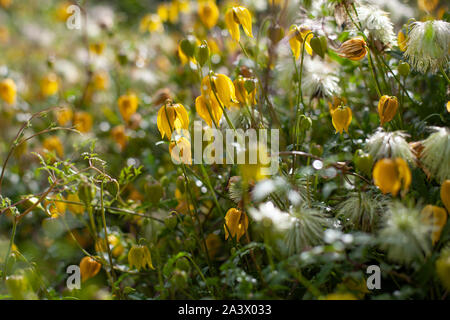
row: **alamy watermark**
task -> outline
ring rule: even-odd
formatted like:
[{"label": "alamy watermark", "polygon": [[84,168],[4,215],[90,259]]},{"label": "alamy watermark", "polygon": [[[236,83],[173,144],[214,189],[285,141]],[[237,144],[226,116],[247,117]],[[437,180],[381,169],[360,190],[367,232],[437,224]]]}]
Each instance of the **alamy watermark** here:
[{"label": "alamy watermark", "polygon": [[70,15],[67,19],[66,24],[67,28],[71,30],[80,30],[81,28],[81,24],[82,20],[81,11],[80,7],[76,5],[69,5],[66,10],[69,15]]}]

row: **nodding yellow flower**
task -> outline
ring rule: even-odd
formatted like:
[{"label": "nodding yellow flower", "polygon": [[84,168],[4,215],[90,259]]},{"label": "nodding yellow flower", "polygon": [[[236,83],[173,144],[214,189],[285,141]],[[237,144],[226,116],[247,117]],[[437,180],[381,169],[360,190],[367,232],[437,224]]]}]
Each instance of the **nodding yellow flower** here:
[{"label": "nodding yellow flower", "polygon": [[235,89],[234,85],[230,78],[223,74],[212,74],[203,78],[201,85],[201,92],[204,97],[209,100],[214,99],[218,99],[221,105],[225,107],[231,107],[234,103],[238,103],[236,96]]},{"label": "nodding yellow flower", "polygon": [[197,97],[195,103],[197,113],[211,128],[213,123],[218,126],[223,114],[223,110],[215,98],[210,99],[206,99],[203,95]]},{"label": "nodding yellow flower", "polygon": [[57,122],[60,126],[64,126],[71,122],[73,118],[73,113],[72,109],[68,107],[63,107],[65,108],[58,109],[56,112],[56,118]]},{"label": "nodding yellow flower", "polygon": [[149,269],[154,269],[154,268],[152,264],[152,261],[150,252],[147,246],[141,245],[135,245],[129,250],[128,255],[128,261],[130,268],[136,267],[137,270],[146,269],[148,265]]},{"label": "nodding yellow flower", "polygon": [[433,11],[435,9],[439,2],[439,0],[418,0],[417,2],[420,9],[424,11],[429,12]]},{"label": "nodding yellow flower", "polygon": [[[62,2],[64,3],[59,4],[56,10],[56,18],[60,21],[65,22],[71,15],[72,14],[68,12],[69,5],[70,7],[72,4],[72,3],[68,1]],[[11,0],[6,0],[9,1]],[[5,0],[1,0],[3,1]]]},{"label": "nodding yellow flower", "polygon": [[106,90],[109,85],[109,76],[107,72],[105,71],[98,71],[100,72],[96,72],[93,74],[92,81],[93,85],[96,90]]},{"label": "nodding yellow flower", "polygon": [[111,135],[112,137],[119,146],[120,144],[120,146],[122,150],[126,147],[128,140],[128,136],[126,135],[125,126],[123,125],[118,125],[111,130]]},{"label": "nodding yellow flower", "polygon": [[436,261],[436,272],[444,287],[448,290],[450,290],[450,247],[446,246],[443,250],[442,248],[439,258]]},{"label": "nodding yellow flower", "polygon": [[3,80],[0,83],[0,98],[9,104],[13,104],[16,102],[17,90],[15,82],[12,79],[8,78]]},{"label": "nodding yellow flower", "polygon": [[169,8],[168,4],[163,3],[163,4],[158,5],[157,9],[157,13],[161,21],[164,22],[168,21],[169,15]]},{"label": "nodding yellow flower", "polygon": [[386,123],[392,120],[396,114],[398,107],[398,101],[396,97],[395,96],[391,96],[383,95],[380,99],[378,105],[378,111],[380,119],[381,126],[382,126]]},{"label": "nodding yellow flower", "polygon": [[[256,95],[257,87],[255,82],[253,79],[245,78],[241,76],[239,76],[233,83],[235,87],[236,97],[240,104],[247,105],[251,106],[256,104]],[[247,90],[246,85],[246,83],[251,85],[249,86],[250,90]]]},{"label": "nodding yellow flower", "polygon": [[218,20],[219,16],[219,10],[215,2],[211,0],[209,0],[205,1],[199,2],[198,7],[198,14],[200,19],[205,26],[209,29],[210,29],[215,26]]},{"label": "nodding yellow flower", "polygon": [[440,207],[432,205],[426,205],[421,212],[424,222],[432,226],[432,232],[431,236],[433,245],[437,243],[440,239],[441,233],[447,221],[447,214],[446,210]]},{"label": "nodding yellow flower", "polygon": [[138,108],[138,97],[133,93],[128,93],[130,94],[123,95],[119,97],[118,101],[119,111],[121,115],[125,122],[128,122],[133,114],[135,114]]},{"label": "nodding yellow flower", "polygon": [[346,98],[342,98],[334,96],[333,95],[332,102],[328,101],[329,109],[330,113],[331,113],[340,106],[342,105],[346,105],[347,104],[347,100]]},{"label": "nodding yellow flower", "polygon": [[71,193],[70,195],[69,193],[66,199],[68,202],[72,202],[74,203],[69,203],[67,204],[67,208],[73,213],[77,215],[81,215],[85,212],[85,208],[83,204],[74,204],[77,203],[81,203],[81,201],[79,198],[77,193]]},{"label": "nodding yellow flower", "polygon": [[105,43],[103,42],[97,42],[95,43],[91,43],[89,46],[89,50],[93,53],[97,55],[102,55],[103,51],[104,53]]},{"label": "nodding yellow flower", "polygon": [[6,44],[8,43],[10,39],[10,35],[9,30],[8,28],[4,26],[0,26],[0,44]]},{"label": "nodding yellow flower", "polygon": [[406,51],[406,46],[407,40],[405,35],[403,31],[401,30],[398,32],[397,41],[399,49],[403,52]]},{"label": "nodding yellow flower", "polygon": [[169,147],[169,152],[171,156],[173,162],[177,164],[183,163],[184,164],[191,165],[192,163],[191,148],[191,144],[189,140],[187,138],[183,137],[179,137],[178,139],[170,142]]},{"label": "nodding yellow flower", "polygon": [[339,56],[355,61],[357,61],[363,59],[367,53],[366,43],[363,38],[363,37],[358,36],[358,37],[353,38],[342,43],[338,51]]},{"label": "nodding yellow flower", "polygon": [[225,219],[225,223],[224,227],[225,233],[225,239],[226,241],[231,234],[231,238],[235,238],[238,242],[242,236],[246,233],[249,223],[247,215],[241,210],[234,208],[230,208],[226,214]]},{"label": "nodding yellow flower", "polygon": [[344,130],[348,133],[348,128],[352,120],[352,112],[350,108],[346,106],[342,105],[341,105],[334,109],[331,113],[332,119],[332,123],[336,131],[337,134],[338,132],[342,134]]},{"label": "nodding yellow flower", "polygon": [[253,38],[252,29],[252,19],[251,14],[248,9],[242,6],[235,6],[229,9],[228,9],[225,15],[225,22],[228,30],[231,36],[234,40],[239,41],[240,39],[240,34],[239,25],[242,25],[244,31],[248,36]]},{"label": "nodding yellow flower", "polygon": [[295,58],[295,59],[299,59],[302,48],[303,43],[306,37],[305,47],[305,51],[310,55],[312,55],[312,50],[310,42],[313,37],[311,31],[303,27],[295,25],[292,25],[289,30],[288,36],[291,49]]},{"label": "nodding yellow flower", "polygon": [[219,236],[213,233],[212,233],[208,235],[205,240],[207,249],[208,250],[208,254],[213,260],[219,252],[220,249],[222,244],[221,240]]},{"label": "nodding yellow flower", "polygon": [[412,178],[410,170],[407,163],[404,159],[400,158],[391,159],[387,158],[378,160],[375,165],[373,171],[373,177],[375,185],[380,188],[383,194],[391,193],[392,195],[396,196],[400,189],[406,192],[410,186]]},{"label": "nodding yellow flower", "polygon": [[60,139],[56,136],[46,138],[43,142],[43,146],[47,151],[56,153],[59,157],[63,157],[64,153],[63,145],[62,144]]},{"label": "nodding yellow flower", "polygon": [[443,203],[450,215],[450,180],[447,180],[442,183],[440,191],[440,196]]},{"label": "nodding yellow flower", "polygon": [[64,215],[66,211],[66,205],[65,203],[61,201],[56,201],[58,200],[62,200],[60,196],[56,197],[51,200],[45,200],[44,202],[44,206],[49,209],[48,210],[53,218],[56,218],[61,215]]},{"label": "nodding yellow flower", "polygon": [[59,88],[59,80],[56,74],[54,73],[49,73],[41,79],[40,86],[42,95],[46,97],[51,96],[57,93]]},{"label": "nodding yellow flower", "polygon": [[448,101],[446,105],[447,112],[449,112],[450,114],[450,101]]},{"label": "nodding yellow flower", "polygon": [[140,31],[143,32],[151,32],[162,31],[163,27],[161,19],[159,15],[157,14],[148,14],[142,18],[140,24]]},{"label": "nodding yellow flower", "polygon": [[173,131],[180,132],[182,129],[187,130],[189,125],[189,118],[188,114],[186,110],[182,104],[174,104],[169,100],[165,105],[161,107],[158,113],[157,118],[157,126],[163,139],[165,135],[170,139],[171,139]]},{"label": "nodding yellow flower", "polygon": [[80,270],[82,282],[83,282],[93,277],[98,274],[101,268],[101,264],[92,258],[88,256],[86,256],[81,260],[80,265]]},{"label": "nodding yellow flower", "polygon": [[87,112],[82,111],[74,113],[73,122],[75,129],[76,129],[82,133],[86,133],[90,131],[92,129],[93,121],[92,116]]}]

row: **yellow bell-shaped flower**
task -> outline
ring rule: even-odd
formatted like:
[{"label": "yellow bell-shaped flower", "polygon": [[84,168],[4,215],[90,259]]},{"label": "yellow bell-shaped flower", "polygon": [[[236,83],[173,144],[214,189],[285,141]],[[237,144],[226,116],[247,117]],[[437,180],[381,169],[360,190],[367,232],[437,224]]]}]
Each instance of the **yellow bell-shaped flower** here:
[{"label": "yellow bell-shaped flower", "polygon": [[385,158],[378,161],[375,165],[373,171],[373,177],[375,185],[385,194],[390,193],[395,196],[396,196],[400,189],[407,191],[411,183],[412,179],[412,175],[407,163],[404,159],[400,158],[393,159]]},{"label": "yellow bell-shaped flower", "polygon": [[252,81],[254,80],[239,76],[233,83],[235,87],[236,97],[240,104],[245,105],[251,106],[256,104],[256,94],[257,88],[255,83],[253,82],[253,87],[251,91],[249,92],[245,86],[246,82]]},{"label": "yellow bell-shaped flower", "polygon": [[357,61],[363,59],[367,53],[366,43],[362,37],[358,36],[358,37],[353,38],[342,43],[338,51],[339,56],[355,61]]},{"label": "yellow bell-shaped flower", "polygon": [[234,40],[239,41],[240,39],[240,34],[239,25],[242,25],[244,31],[248,36],[253,38],[252,29],[252,19],[251,14],[248,9],[242,6],[235,6],[229,9],[228,9],[225,15],[225,22],[228,30],[231,36]]},{"label": "yellow bell-shaped flower", "polygon": [[439,241],[442,231],[447,221],[447,214],[446,210],[440,207],[431,205],[426,205],[423,209],[421,213],[425,222],[432,226],[432,232],[431,236],[433,245]]},{"label": "yellow bell-shaped flower", "polygon": [[52,73],[49,73],[41,79],[40,86],[42,95],[46,97],[51,96],[57,93],[59,88],[59,80],[56,74]]},{"label": "yellow bell-shaped flower", "polygon": [[348,133],[348,128],[352,120],[352,112],[350,108],[346,106],[341,105],[335,109],[331,112],[332,119],[332,123],[335,129],[336,129],[336,133],[338,133],[342,134],[344,130]]},{"label": "yellow bell-shaped flower", "polygon": [[73,121],[74,127],[82,133],[86,133],[90,131],[92,129],[93,121],[92,117],[88,112],[80,111],[81,112],[76,112],[73,118]]},{"label": "yellow bell-shaped flower", "polygon": [[230,235],[238,241],[239,241],[241,237],[245,234],[249,223],[247,215],[242,211],[238,209],[232,208],[226,212],[224,229],[225,233],[225,240],[227,240]]},{"label": "yellow bell-shaped flower", "polygon": [[230,78],[223,74],[212,74],[203,78],[201,85],[201,91],[203,96],[207,99],[218,99],[221,105],[225,107],[231,107],[234,103],[238,103],[236,96],[235,89],[234,85]]},{"label": "yellow bell-shaped flower", "polygon": [[289,34],[288,34],[290,46],[295,59],[299,59],[302,48],[303,43],[306,37],[305,48],[306,52],[310,55],[312,55],[312,48],[310,42],[313,37],[313,35],[310,30],[296,25],[292,25],[289,30]]},{"label": "yellow bell-shaped flower", "polygon": [[62,146],[61,140],[56,136],[52,136],[54,137],[49,137],[44,140],[43,143],[43,149],[44,147],[47,151],[56,153],[59,157],[63,157],[64,153],[63,144]]},{"label": "yellow bell-shaped flower", "polygon": [[73,113],[72,109],[68,107],[63,107],[65,108],[58,109],[56,112],[56,118],[57,122],[60,126],[64,126],[71,122],[73,118]]},{"label": "yellow bell-shaped flower", "polygon": [[140,26],[140,31],[143,32],[153,32],[162,31],[163,27],[161,19],[159,15],[157,14],[148,14],[141,19]]},{"label": "yellow bell-shaped flower", "polygon": [[119,145],[122,150],[126,147],[128,141],[128,137],[126,134],[125,126],[123,125],[118,125],[111,130],[111,135],[114,141]]},{"label": "yellow bell-shaped flower", "polygon": [[128,122],[133,114],[135,114],[138,108],[138,98],[134,93],[130,93],[130,94],[123,95],[119,97],[118,101],[119,111],[123,118],[125,122]]},{"label": "yellow bell-shaped flower", "polygon": [[152,264],[152,261],[150,252],[147,246],[141,245],[135,245],[129,250],[128,255],[128,261],[130,268],[136,267],[137,270],[145,269],[147,266],[151,269],[155,269],[154,268]]},{"label": "yellow bell-shaped flower", "polygon": [[443,203],[449,213],[450,213],[450,180],[447,180],[442,183],[440,191],[440,196]]},{"label": "yellow bell-shaped flower", "polygon": [[218,20],[219,16],[219,10],[215,2],[211,0],[209,0],[205,1],[199,2],[198,7],[198,14],[200,19],[205,26],[209,29],[210,29],[215,26]]},{"label": "yellow bell-shaped flower", "polygon": [[157,117],[157,126],[163,139],[166,135],[171,140],[173,130],[174,131],[179,132],[183,129],[187,130],[189,125],[189,117],[187,112],[183,105],[179,104],[172,104],[170,101],[160,108]]},{"label": "yellow bell-shaped flower", "polygon": [[77,215],[82,215],[85,211],[85,207],[84,205],[79,198],[77,193],[71,193],[70,195],[69,193],[66,199],[69,203],[67,203],[67,208],[73,213]]},{"label": "yellow bell-shaped flower", "polygon": [[403,52],[406,51],[406,46],[407,40],[405,35],[403,31],[401,30],[398,32],[397,41],[399,49]]},{"label": "yellow bell-shaped flower", "polygon": [[169,145],[169,150],[172,160],[175,164],[179,164],[181,163],[189,165],[193,164],[192,163],[191,148],[191,144],[189,140],[185,137],[180,137],[175,141],[171,141]]},{"label": "yellow bell-shaped flower", "polygon": [[398,107],[398,101],[396,97],[394,96],[389,96],[385,95],[380,98],[378,105],[378,111],[380,119],[381,126],[382,126],[386,123],[392,120],[396,114]]},{"label": "yellow bell-shaped flower", "polygon": [[218,127],[223,114],[223,110],[215,98],[210,99],[206,99],[203,95],[197,97],[195,103],[197,113],[211,128],[213,123]]},{"label": "yellow bell-shaped flower", "polygon": [[101,264],[92,258],[87,256],[81,260],[80,265],[80,270],[82,282],[83,282],[95,276],[99,272],[101,268]]},{"label": "yellow bell-shaped flower", "polygon": [[0,83],[0,98],[9,104],[14,104],[16,100],[17,90],[15,82],[12,79],[8,78],[3,80]]}]

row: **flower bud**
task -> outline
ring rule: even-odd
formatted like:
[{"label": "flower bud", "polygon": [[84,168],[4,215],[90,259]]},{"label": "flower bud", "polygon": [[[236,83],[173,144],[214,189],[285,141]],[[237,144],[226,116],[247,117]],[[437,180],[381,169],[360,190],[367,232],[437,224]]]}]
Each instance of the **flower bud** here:
[{"label": "flower bud", "polygon": [[421,212],[424,222],[432,226],[432,232],[431,237],[433,245],[437,243],[439,240],[443,229],[446,224],[447,220],[447,215],[446,210],[440,207],[431,205],[426,205]]},{"label": "flower bud", "polygon": [[150,269],[154,269],[153,264],[152,266],[152,261],[150,252],[147,246],[141,245],[134,245],[129,251],[128,256],[128,260],[130,268],[136,267],[137,270],[141,270],[143,267],[144,269],[148,266]]},{"label": "flower bud", "polygon": [[373,157],[369,154],[360,149],[358,149],[355,153],[353,159],[356,168],[360,171],[367,175],[369,175],[371,171],[373,163]]},{"label": "flower bud", "polygon": [[81,183],[78,190],[78,196],[81,201],[87,206],[89,206],[91,203],[95,195],[95,191],[90,184],[86,183]]},{"label": "flower bud", "polygon": [[206,64],[208,60],[210,55],[210,51],[208,45],[206,41],[203,41],[201,45],[198,47],[197,54],[197,60],[202,67]]},{"label": "flower bud", "polygon": [[269,39],[274,43],[277,44],[284,36],[284,30],[279,24],[275,24],[270,26],[268,32]]},{"label": "flower bud", "polygon": [[398,65],[398,72],[401,76],[405,77],[409,75],[410,71],[410,65],[406,62],[400,62]]},{"label": "flower bud", "polygon": [[188,38],[182,39],[180,43],[180,47],[183,53],[188,57],[192,57],[194,56],[196,47],[195,39],[196,38],[192,39],[193,37],[192,36],[188,36]]},{"label": "flower bud", "polygon": [[357,61],[363,59],[367,53],[366,44],[366,43],[362,37],[356,37],[351,39],[344,42],[340,47],[338,51],[339,56],[355,61]]},{"label": "flower bud", "polygon": [[[326,38],[324,37],[315,37],[311,39],[310,43],[312,50],[322,58],[324,58],[326,49],[326,47],[324,49],[324,45],[326,46]],[[322,39],[320,38],[325,39],[325,41],[321,40]]]},{"label": "flower bud", "polygon": [[398,107],[398,101],[396,97],[394,96],[389,96],[385,95],[380,98],[378,105],[378,111],[380,119],[381,125],[382,126],[387,122],[391,121],[394,117],[397,111]]},{"label": "flower bud", "polygon": [[175,211],[174,211],[168,215],[164,220],[164,223],[166,227],[172,230],[174,230],[176,227],[178,222],[177,217],[177,215]]}]

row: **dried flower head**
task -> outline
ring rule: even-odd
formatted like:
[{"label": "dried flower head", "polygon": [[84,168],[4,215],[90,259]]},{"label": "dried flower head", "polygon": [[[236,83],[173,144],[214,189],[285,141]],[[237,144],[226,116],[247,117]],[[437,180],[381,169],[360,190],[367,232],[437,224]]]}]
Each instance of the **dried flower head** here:
[{"label": "dried flower head", "polygon": [[362,5],[357,8],[357,10],[359,21],[360,26],[367,36],[372,38],[377,41],[381,42],[382,45],[388,46],[396,44],[396,38],[393,27],[393,24],[389,17],[388,13],[382,10],[378,6],[372,5]]},{"label": "dried flower head", "polygon": [[395,158],[399,157],[407,161],[410,165],[414,164],[415,158],[408,143],[405,139],[408,135],[401,131],[386,132],[383,128],[379,128],[374,134],[367,138],[365,148],[368,153],[373,157],[374,161],[384,158]]},{"label": "dried flower head", "polygon": [[420,160],[431,175],[439,182],[443,182],[446,180],[450,179],[450,129],[447,127],[432,127],[431,129],[437,131],[433,133],[426,139],[422,142],[423,150],[421,154]]},{"label": "dried flower head", "polygon": [[405,56],[414,69],[425,74],[428,71],[435,73],[448,67],[450,43],[450,23],[439,20],[431,20],[433,21],[419,22],[415,22],[411,24],[406,46]]},{"label": "dried flower head", "polygon": [[388,259],[399,263],[408,264],[418,260],[423,260],[426,255],[431,251],[431,242],[429,238],[430,226],[423,223],[421,215],[418,209],[411,207],[407,207],[399,202],[393,202],[390,206],[385,222],[379,234],[379,240],[382,249],[386,250]]}]

